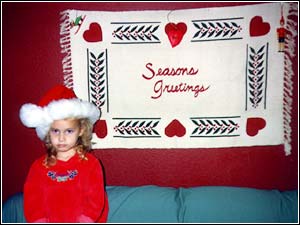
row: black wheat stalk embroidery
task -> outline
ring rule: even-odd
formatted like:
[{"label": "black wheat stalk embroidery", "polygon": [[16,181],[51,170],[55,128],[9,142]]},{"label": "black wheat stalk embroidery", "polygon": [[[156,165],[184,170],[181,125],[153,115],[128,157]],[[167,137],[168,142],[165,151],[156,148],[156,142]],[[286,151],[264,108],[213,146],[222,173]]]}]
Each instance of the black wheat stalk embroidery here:
[{"label": "black wheat stalk embroidery", "polygon": [[249,99],[252,104],[252,107],[257,108],[262,100],[263,98],[264,78],[264,69],[265,71],[264,62],[264,58],[265,54],[264,52],[265,46],[263,46],[256,52],[254,48],[250,47],[251,54],[249,55],[248,70],[248,77],[249,95]]},{"label": "black wheat stalk embroidery", "polygon": [[232,37],[242,30],[241,26],[234,22],[214,22],[216,23],[210,22],[201,22],[200,24],[193,22],[193,24],[198,30],[193,37],[194,38],[200,38],[198,39],[205,38],[215,38],[219,37],[226,38],[230,38]]},{"label": "black wheat stalk embroidery", "polygon": [[159,135],[159,134],[154,128],[158,125],[159,121],[152,121],[146,122],[145,120],[139,121],[133,121],[131,120],[129,121],[124,120],[114,127],[115,132],[119,133],[123,135],[127,135],[138,136],[142,135],[143,136],[147,135],[152,136]]},{"label": "black wheat stalk embroidery", "polygon": [[135,41],[139,40],[140,41],[153,41],[154,39],[158,41],[159,41],[159,38],[155,35],[154,34],[157,29],[158,29],[159,25],[153,27],[153,25],[147,26],[144,25],[140,26],[136,25],[134,26],[128,25],[130,26],[121,26],[117,28],[117,29],[113,31],[112,35],[120,40]]},{"label": "black wheat stalk embroidery", "polygon": [[90,61],[89,59],[90,64],[89,68],[90,70],[90,74],[89,72],[90,78],[91,102],[97,106],[98,108],[102,107],[105,103],[105,65],[104,52],[100,53],[97,57],[91,51],[90,53]]},{"label": "black wheat stalk embroidery", "polygon": [[239,127],[238,123],[237,123],[230,119],[192,119],[192,121],[196,126],[197,127],[193,130],[192,135],[199,136],[209,136],[207,135],[216,136],[221,136],[221,135],[225,136],[229,136],[229,135],[234,133]]}]

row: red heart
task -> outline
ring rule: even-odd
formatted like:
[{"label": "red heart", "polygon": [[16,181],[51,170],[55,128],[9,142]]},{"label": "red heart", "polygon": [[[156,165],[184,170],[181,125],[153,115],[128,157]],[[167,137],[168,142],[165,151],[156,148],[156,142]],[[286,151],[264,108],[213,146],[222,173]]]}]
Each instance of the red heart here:
[{"label": "red heart", "polygon": [[107,127],[106,120],[98,120],[94,126],[94,130],[93,130],[96,134],[98,138],[105,138],[107,135]]},{"label": "red heart", "polygon": [[102,41],[102,33],[101,26],[97,23],[93,22],[95,23],[91,23],[88,30],[84,31],[83,35],[84,39],[88,42],[95,42]]},{"label": "red heart", "polygon": [[263,20],[261,16],[256,16],[252,18],[250,22],[250,36],[261,36],[267,34],[270,30],[270,24],[266,22],[263,22]]},{"label": "red heart", "polygon": [[178,45],[181,41],[183,37],[187,30],[187,27],[185,23],[180,22],[180,23],[177,24],[173,23],[168,23],[165,27],[165,31],[168,37],[171,44],[172,48]]},{"label": "red heart", "polygon": [[176,136],[181,137],[185,135],[186,131],[185,127],[176,119],[174,119],[165,129],[165,134],[169,137],[171,137]]},{"label": "red heart", "polygon": [[266,121],[262,118],[258,117],[253,117],[255,118],[248,118],[247,120],[246,131],[249,136],[254,136],[258,134],[259,130],[263,129],[266,125]]}]

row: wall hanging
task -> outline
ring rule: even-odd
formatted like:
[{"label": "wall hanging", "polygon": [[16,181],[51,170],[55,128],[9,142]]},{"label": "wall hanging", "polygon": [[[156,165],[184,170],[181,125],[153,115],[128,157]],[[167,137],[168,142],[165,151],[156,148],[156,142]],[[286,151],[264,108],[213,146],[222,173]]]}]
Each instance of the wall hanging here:
[{"label": "wall hanging", "polygon": [[291,59],[294,55],[294,36],[298,34],[295,29],[296,25],[289,17],[297,14],[297,4],[266,3],[254,5],[229,7],[190,9],[169,11],[165,10],[126,11],[120,12],[68,10],[61,12],[61,48],[64,55],[63,64],[64,79],[66,86],[73,88],[79,97],[91,101],[101,109],[102,115],[95,127],[94,148],[200,148],[269,145],[285,144],[286,155],[290,154],[290,124],[292,93],[292,79]]}]

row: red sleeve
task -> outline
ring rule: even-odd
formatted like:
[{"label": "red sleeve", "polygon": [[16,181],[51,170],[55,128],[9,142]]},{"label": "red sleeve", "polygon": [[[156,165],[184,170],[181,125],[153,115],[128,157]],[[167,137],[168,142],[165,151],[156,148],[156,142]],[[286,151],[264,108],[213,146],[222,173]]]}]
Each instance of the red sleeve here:
[{"label": "red sleeve", "polygon": [[90,217],[94,221],[98,221],[105,222],[107,221],[108,207],[108,203],[104,185],[104,180],[102,168],[97,158],[92,155],[89,155],[88,160],[89,164],[88,169],[89,170],[88,175],[87,181],[85,185],[85,204],[83,207],[83,215]]},{"label": "red sleeve", "polygon": [[43,190],[40,184],[41,184],[43,166],[42,164],[42,160],[39,159],[34,162],[31,167],[27,176],[24,186],[24,214],[27,222],[33,222],[37,221],[41,219],[46,219],[45,207],[44,200]]}]

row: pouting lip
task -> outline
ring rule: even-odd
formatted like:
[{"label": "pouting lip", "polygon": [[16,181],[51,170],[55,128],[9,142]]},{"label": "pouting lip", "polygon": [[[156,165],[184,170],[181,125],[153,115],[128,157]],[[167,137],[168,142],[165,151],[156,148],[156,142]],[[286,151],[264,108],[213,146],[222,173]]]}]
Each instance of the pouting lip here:
[{"label": "pouting lip", "polygon": [[58,144],[57,147],[59,148],[63,148],[67,147],[67,144]]}]

